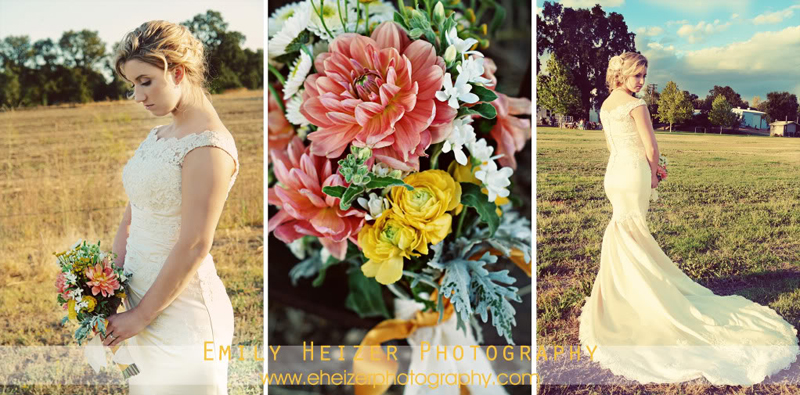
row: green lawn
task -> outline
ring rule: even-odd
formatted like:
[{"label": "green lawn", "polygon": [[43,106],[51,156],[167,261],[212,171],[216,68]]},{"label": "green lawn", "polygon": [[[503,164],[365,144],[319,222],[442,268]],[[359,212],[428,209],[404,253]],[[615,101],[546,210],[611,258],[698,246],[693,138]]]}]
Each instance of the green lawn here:
[{"label": "green lawn", "polygon": [[[800,329],[800,159],[800,139],[769,137],[657,132],[658,148],[669,160],[669,177],[659,187],[660,200],[651,203],[647,224],[664,251],[688,275],[719,294],[739,294],[773,308]],[[578,317],[584,298],[589,295],[599,265],[602,236],[613,211],[603,189],[603,178],[608,154],[602,131],[578,131],[539,127],[537,133],[537,337],[539,345],[578,345]],[[650,386],[626,385],[611,387],[542,387],[539,393],[606,393],[613,388],[614,393],[704,394],[709,393],[789,393],[786,385],[759,385],[742,392],[720,392],[702,379],[687,384]]]}]

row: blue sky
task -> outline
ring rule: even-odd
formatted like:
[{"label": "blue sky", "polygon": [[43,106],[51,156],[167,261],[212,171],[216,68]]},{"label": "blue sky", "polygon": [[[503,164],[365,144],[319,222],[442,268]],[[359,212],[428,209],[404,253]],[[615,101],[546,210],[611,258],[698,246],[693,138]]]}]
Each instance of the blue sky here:
[{"label": "blue sky", "polygon": [[0,39],[10,35],[29,35],[32,42],[46,38],[50,38],[57,41],[65,31],[86,29],[98,31],[101,38],[107,45],[108,49],[128,32],[148,20],[161,19],[179,23],[187,20],[210,9],[221,12],[223,19],[229,24],[228,28],[242,33],[247,37],[243,47],[253,49],[264,48],[264,39],[263,0],[229,0],[225,1],[187,0],[88,1],[84,0],[57,1],[27,0],[0,0]]},{"label": "blue sky", "polygon": [[[648,83],[656,83],[660,91],[669,80],[675,81],[681,90],[687,90],[703,98],[714,85],[730,86],[748,102],[757,94],[763,101],[769,91],[788,91],[800,96],[800,0],[668,0],[558,0],[565,6],[576,8],[590,8],[598,2],[607,13],[614,12],[622,14],[630,32],[637,33],[636,46],[649,60]],[[537,12],[541,12],[545,0],[536,0]]]}]

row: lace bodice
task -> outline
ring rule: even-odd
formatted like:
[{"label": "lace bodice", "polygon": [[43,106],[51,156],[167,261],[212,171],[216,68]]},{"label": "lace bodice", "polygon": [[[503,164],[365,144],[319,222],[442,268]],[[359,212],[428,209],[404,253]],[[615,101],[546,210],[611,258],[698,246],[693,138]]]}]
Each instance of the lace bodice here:
[{"label": "lace bodice", "polygon": [[639,134],[634,120],[630,113],[635,107],[646,104],[645,100],[639,99],[621,105],[609,111],[601,109],[600,116],[605,136],[609,144],[611,150],[610,154],[613,159],[623,159],[637,163],[643,158],[646,160],[643,143]]},{"label": "lace bodice", "polygon": [[238,155],[234,140],[227,134],[211,131],[191,134],[181,138],[158,138],[157,133],[160,127],[152,129],[147,137],[140,145],[123,169],[123,185],[131,203],[132,215],[124,268],[134,273],[140,285],[147,287],[152,283],[177,240],[180,232],[181,218],[181,190],[182,178],[181,168],[185,156],[195,148],[207,146],[217,147],[225,151],[235,160],[235,170],[228,187],[228,193],[234,183],[239,170]]}]

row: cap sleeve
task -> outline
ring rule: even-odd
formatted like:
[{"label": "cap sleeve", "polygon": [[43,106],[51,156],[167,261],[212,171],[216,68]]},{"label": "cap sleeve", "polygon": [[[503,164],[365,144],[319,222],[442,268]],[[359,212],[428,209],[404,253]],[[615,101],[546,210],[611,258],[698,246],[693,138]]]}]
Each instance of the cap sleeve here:
[{"label": "cap sleeve", "polygon": [[239,171],[239,167],[238,152],[234,140],[231,135],[212,131],[205,131],[205,132],[188,136],[181,139],[186,141],[178,148],[177,153],[178,164],[182,166],[183,160],[188,153],[197,148],[204,147],[215,147],[220,149],[227,153],[234,160],[235,170],[230,183],[229,189],[233,186]]}]

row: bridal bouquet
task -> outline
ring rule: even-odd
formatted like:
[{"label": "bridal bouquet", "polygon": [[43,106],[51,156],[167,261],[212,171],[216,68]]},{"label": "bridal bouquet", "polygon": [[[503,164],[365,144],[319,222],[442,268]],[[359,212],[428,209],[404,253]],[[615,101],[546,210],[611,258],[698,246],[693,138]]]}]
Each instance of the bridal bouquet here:
[{"label": "bridal bouquet", "polygon": [[[55,254],[61,271],[56,279],[57,301],[68,312],[61,322],[65,325],[68,321],[77,322],[79,326],[73,335],[80,345],[88,337],[90,332],[104,336],[108,317],[116,312],[126,295],[124,291],[130,276],[125,274],[121,268],[115,266],[112,262],[116,255],[110,252],[103,252],[100,248],[100,242],[89,245],[86,241],[80,240],[67,250]],[[124,364],[119,366],[126,378],[138,372],[135,365]]]},{"label": "bridal bouquet", "polygon": [[[495,92],[497,66],[476,49],[489,47],[487,24],[478,24],[474,11],[458,1],[443,2],[419,1],[409,8],[400,0],[396,12],[392,4],[377,0],[309,0],[281,7],[269,18],[269,68],[278,83],[269,85],[269,122],[270,174],[269,203],[280,208],[270,219],[267,228],[301,260],[290,272],[292,282],[315,276],[314,286],[323,285],[326,270],[334,265],[348,265],[350,294],[345,305],[362,316],[380,315],[390,318],[381,290],[385,286],[396,298],[423,303],[425,311],[456,315],[459,330],[466,331],[468,323],[477,328],[476,315],[486,322],[490,318],[499,335],[512,344],[512,327],[516,325],[514,303],[522,301],[508,269],[498,270],[504,262],[511,262],[531,276],[531,223],[515,211],[512,203],[521,201],[511,194],[512,175],[517,164],[514,156],[531,136],[530,120],[513,116],[531,114],[531,102]],[[493,1],[481,1],[496,8],[491,30],[502,24],[503,9]]]}]

